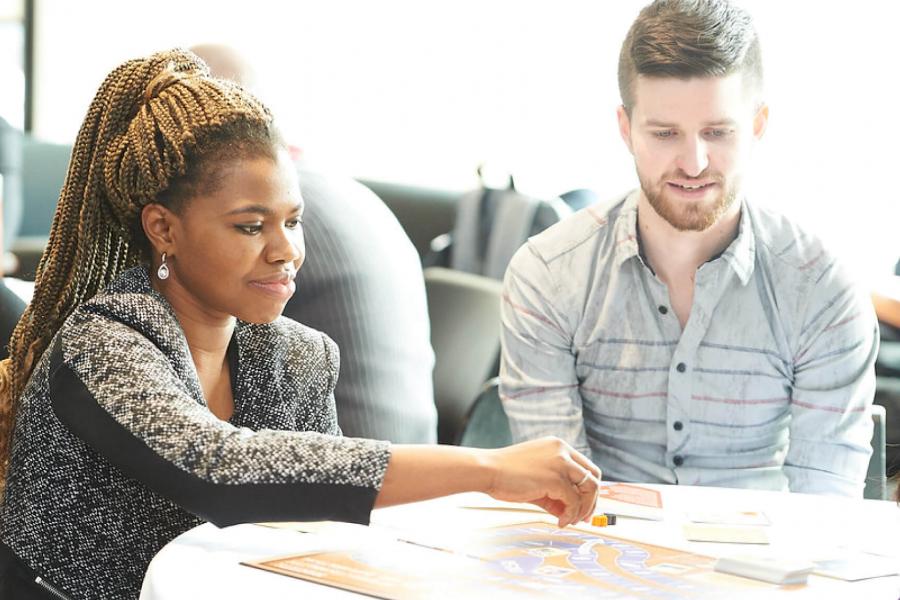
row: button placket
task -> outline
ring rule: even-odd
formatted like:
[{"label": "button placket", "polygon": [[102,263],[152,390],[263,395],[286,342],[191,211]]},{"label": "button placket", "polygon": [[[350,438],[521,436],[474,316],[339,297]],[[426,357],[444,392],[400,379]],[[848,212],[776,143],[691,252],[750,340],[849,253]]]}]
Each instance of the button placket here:
[{"label": "button placket", "polygon": [[690,419],[690,407],[693,384],[691,368],[696,359],[700,342],[708,325],[708,314],[699,302],[692,307],[690,315],[673,354],[670,369],[670,395],[674,394],[682,401],[676,404],[670,403],[668,414],[669,425],[668,450],[677,453],[670,457],[674,469],[684,465],[688,432],[686,426]]},{"label": "button placket", "polygon": [[696,364],[700,345],[709,328],[710,317],[724,290],[728,277],[721,276],[717,269],[701,269],[697,273],[693,303],[690,315],[673,354],[671,363],[674,367],[670,372],[670,399],[674,392],[682,401],[677,412],[673,410],[670,401],[668,448],[671,453],[671,463],[676,469],[683,466],[690,451],[686,446],[688,433],[686,425],[691,421],[691,400],[693,392],[693,368]]}]

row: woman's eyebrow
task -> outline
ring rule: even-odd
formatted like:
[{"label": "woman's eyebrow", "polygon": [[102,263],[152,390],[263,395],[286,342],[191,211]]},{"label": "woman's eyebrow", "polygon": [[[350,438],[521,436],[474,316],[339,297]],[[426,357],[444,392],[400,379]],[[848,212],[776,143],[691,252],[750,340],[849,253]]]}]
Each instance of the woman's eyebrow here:
[{"label": "woman's eyebrow", "polygon": [[[269,216],[274,214],[274,212],[270,207],[258,204],[251,204],[234,209],[226,213],[226,216],[245,214],[260,214],[264,216]],[[304,205],[301,201],[292,208],[291,212],[302,212]]]}]

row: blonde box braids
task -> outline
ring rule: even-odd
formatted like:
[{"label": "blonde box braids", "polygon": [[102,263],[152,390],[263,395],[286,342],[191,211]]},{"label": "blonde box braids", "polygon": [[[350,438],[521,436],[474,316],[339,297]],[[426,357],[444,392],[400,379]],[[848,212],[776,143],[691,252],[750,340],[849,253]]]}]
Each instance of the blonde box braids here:
[{"label": "blonde box braids", "polygon": [[111,72],[97,91],[78,134],[52,224],[49,241],[37,268],[34,295],[9,340],[10,358],[0,363],[0,494],[4,486],[15,419],[21,395],[37,362],[64,321],[78,305],[93,296],[127,268],[141,262],[146,242],[140,233],[139,216],[144,206],[157,200],[178,178],[185,175],[205,133],[234,125],[270,129],[271,114],[258,100],[231,82],[212,78],[205,64],[191,52],[177,49],[126,62]]}]

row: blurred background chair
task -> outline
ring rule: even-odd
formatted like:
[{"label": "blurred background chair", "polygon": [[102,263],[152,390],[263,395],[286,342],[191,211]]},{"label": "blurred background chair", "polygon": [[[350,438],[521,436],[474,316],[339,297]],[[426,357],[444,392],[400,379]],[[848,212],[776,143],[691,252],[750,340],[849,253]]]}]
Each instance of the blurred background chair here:
[{"label": "blurred background chair", "polygon": [[584,188],[579,188],[564,193],[560,195],[560,199],[572,209],[572,211],[577,211],[587,207],[600,201],[600,198],[596,192],[590,189]]},{"label": "blurred background chair", "polygon": [[9,243],[18,260],[17,271],[13,274],[24,279],[33,280],[36,268],[47,241],[58,198],[66,175],[72,146],[47,142],[26,134],[22,141],[22,167],[21,172],[23,209],[17,235]]},{"label": "blurred background chair", "polygon": [[424,266],[441,266],[502,280],[507,266],[515,252],[531,236],[539,233],[572,213],[572,207],[558,197],[541,198],[522,193],[516,189],[512,175],[508,175],[505,187],[491,187],[486,182],[482,165],[477,169],[481,186],[460,196],[455,204],[453,229],[433,238],[423,259]]},{"label": "blurred background chair", "polygon": [[430,243],[434,238],[447,231],[453,226],[457,205],[461,192],[378,181],[359,179],[360,183],[366,186],[379,196],[395,215],[415,247],[421,259],[430,252]]},{"label": "blurred background chair", "polygon": [[438,442],[453,443],[458,440],[463,423],[485,382],[497,374],[500,340],[500,313],[501,283],[493,279],[440,267],[428,267],[424,272],[431,330],[431,339],[435,354],[434,385],[435,402],[438,413]]},{"label": "blurred background chair", "polygon": [[872,439],[873,453],[870,459],[864,491],[864,498],[884,500],[888,498],[886,470],[886,411],[884,406],[873,405],[871,412],[874,423],[874,430]]},{"label": "blurred background chair", "polygon": [[479,448],[500,448],[512,444],[512,436],[508,419],[499,397],[499,377],[495,377],[485,384],[465,418],[458,439],[458,445]]}]

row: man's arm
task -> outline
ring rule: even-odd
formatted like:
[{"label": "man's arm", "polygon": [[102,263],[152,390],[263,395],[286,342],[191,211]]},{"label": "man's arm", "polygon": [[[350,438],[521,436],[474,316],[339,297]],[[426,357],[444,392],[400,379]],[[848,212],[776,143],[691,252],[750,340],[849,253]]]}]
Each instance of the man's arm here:
[{"label": "man's arm", "polygon": [[522,441],[550,435],[558,436],[590,458],[590,452],[586,439],[582,413],[582,404],[575,367],[576,359],[573,348],[574,314],[566,314],[559,297],[557,284],[544,261],[527,243],[516,253],[506,273],[501,307],[502,325],[502,343],[500,396],[509,419],[514,440]]},{"label": "man's arm", "polygon": [[875,388],[874,363],[878,348],[878,330],[872,306],[865,295],[843,277],[826,275],[817,287],[826,293],[813,292],[801,326],[797,353],[794,358],[794,383],[792,397],[792,420],[790,430],[790,445],[785,464],[785,472],[789,479],[791,491],[844,495],[861,497],[871,450],[872,422],[870,410]]}]

